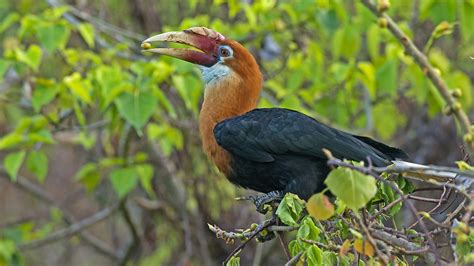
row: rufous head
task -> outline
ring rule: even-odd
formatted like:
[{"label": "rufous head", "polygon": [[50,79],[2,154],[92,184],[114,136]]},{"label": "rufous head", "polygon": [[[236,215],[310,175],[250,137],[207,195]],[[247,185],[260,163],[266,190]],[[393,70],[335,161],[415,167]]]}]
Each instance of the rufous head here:
[{"label": "rufous head", "polygon": [[[186,30],[175,32],[168,32],[153,36],[143,41],[142,46],[145,51],[171,56],[203,67],[203,78],[207,85],[212,83],[229,74],[235,73],[242,79],[247,79],[258,80],[258,86],[261,86],[261,74],[258,65],[250,52],[238,42],[227,38],[218,32],[204,27],[192,27]],[[168,42],[179,43],[191,46],[195,48],[151,48],[151,42]]]}]

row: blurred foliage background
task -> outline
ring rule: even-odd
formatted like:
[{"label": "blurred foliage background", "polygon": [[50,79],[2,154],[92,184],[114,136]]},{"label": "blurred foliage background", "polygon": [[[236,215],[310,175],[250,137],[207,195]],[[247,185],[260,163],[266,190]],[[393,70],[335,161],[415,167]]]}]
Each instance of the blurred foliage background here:
[{"label": "blurred foliage background", "polygon": [[[357,1],[327,0],[295,0],[289,1],[249,0],[163,0],[91,1],[87,0],[47,1],[20,0],[0,2],[0,189],[0,265],[111,265],[133,263],[139,265],[216,265],[232,250],[207,229],[207,223],[218,224],[223,228],[243,228],[262,218],[249,203],[234,202],[235,197],[254,193],[238,189],[225,180],[208,161],[201,150],[197,122],[203,87],[198,67],[170,58],[148,56],[140,52],[141,41],[154,33],[185,29],[192,26],[203,25],[241,42],[255,54],[265,76],[265,85],[260,107],[280,106],[302,111],[330,125],[359,134],[369,135],[402,148],[418,163],[450,165],[464,157],[459,147],[462,142],[453,119],[443,115],[444,101],[412,59],[405,55],[402,47],[374,16]],[[449,86],[459,97],[462,107],[473,117],[473,100],[474,62],[469,57],[474,55],[474,1],[414,0],[393,1],[389,13],[424,52]],[[114,213],[77,235],[46,244],[28,247],[25,243],[46,237],[53,232],[102,210]],[[240,257],[244,265],[283,264],[286,260],[276,240],[260,245],[251,244]]]}]

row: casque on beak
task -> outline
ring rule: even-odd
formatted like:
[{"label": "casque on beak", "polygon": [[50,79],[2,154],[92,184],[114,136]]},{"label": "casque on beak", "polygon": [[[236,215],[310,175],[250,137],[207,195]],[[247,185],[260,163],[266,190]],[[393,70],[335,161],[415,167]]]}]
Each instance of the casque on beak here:
[{"label": "casque on beak", "polygon": [[[218,60],[217,51],[219,38],[212,38],[212,36],[207,36],[196,33],[192,28],[184,31],[163,33],[151,37],[143,41],[142,44],[143,51],[161,54],[170,56],[196,64],[209,67],[215,64]],[[149,48],[151,42],[171,42],[185,44],[191,46],[200,50],[200,51],[188,48]]]}]

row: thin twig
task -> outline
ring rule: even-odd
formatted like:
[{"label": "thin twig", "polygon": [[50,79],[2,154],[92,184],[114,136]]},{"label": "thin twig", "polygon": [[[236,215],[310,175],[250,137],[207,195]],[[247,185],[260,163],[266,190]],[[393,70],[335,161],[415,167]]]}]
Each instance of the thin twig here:
[{"label": "thin twig", "polygon": [[[429,62],[427,58],[415,45],[412,41],[398,26],[392,19],[391,17],[384,12],[379,12],[376,5],[370,0],[361,0],[362,3],[375,15],[386,20],[387,24],[387,27],[397,40],[403,45],[407,54],[413,57],[418,65],[431,81],[437,89],[458,121],[463,134],[473,134],[471,131],[471,123],[467,115],[462,108],[459,107],[459,104],[450,92],[447,85],[434,68]],[[472,156],[474,148],[474,141],[469,142],[465,141],[466,153]]]},{"label": "thin twig", "polygon": [[126,265],[133,253],[135,251],[139,248],[140,244],[140,237],[137,229],[130,214],[126,204],[126,199],[128,198],[125,198],[120,204],[120,209],[124,219],[129,229],[132,236],[132,239],[128,245],[124,254],[120,262],[120,265]]},{"label": "thin twig", "polygon": [[284,265],[286,266],[290,266],[294,265],[298,262],[300,258],[303,254],[303,251],[301,251],[299,252]]},{"label": "thin twig", "polygon": [[221,264],[225,266],[230,259],[239,252],[255,237],[261,232],[267,228],[268,226],[273,225],[276,221],[276,219],[274,217],[273,219],[267,220],[257,226],[257,227],[251,234],[248,238],[248,239],[242,242],[238,247],[233,250],[223,262],[224,263]]},{"label": "thin twig", "polygon": [[22,250],[32,249],[40,247],[55,242],[64,238],[70,237],[77,234],[83,230],[107,218],[116,211],[119,205],[118,203],[113,205],[105,208],[91,216],[73,224],[67,228],[61,229],[51,234],[44,238],[21,244],[18,247]]}]

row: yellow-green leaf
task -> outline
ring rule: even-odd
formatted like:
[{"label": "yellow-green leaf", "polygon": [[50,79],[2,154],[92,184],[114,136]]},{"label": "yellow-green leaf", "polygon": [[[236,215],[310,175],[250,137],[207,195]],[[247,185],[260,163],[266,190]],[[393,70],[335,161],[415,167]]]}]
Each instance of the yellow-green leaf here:
[{"label": "yellow-green leaf", "polygon": [[333,194],[342,200],[350,209],[356,210],[366,205],[375,195],[377,191],[376,182],[374,178],[351,169],[340,167],[331,171],[325,181],[325,183]]},{"label": "yellow-green leaf", "polygon": [[94,27],[89,23],[82,23],[78,25],[78,30],[84,40],[90,48],[93,48],[95,43],[94,42]]},{"label": "yellow-green leaf", "polygon": [[72,93],[78,97],[83,101],[87,103],[91,103],[92,101],[90,94],[90,83],[87,81],[82,79],[81,74],[77,73],[79,72],[74,72],[74,73],[68,76],[64,77],[63,81],[66,86],[70,89]]},{"label": "yellow-green leaf", "polygon": [[16,181],[18,172],[22,164],[25,157],[26,153],[25,151],[19,151],[17,152],[11,153],[6,156],[4,160],[4,166],[7,173],[10,177],[13,182],[15,182]]},{"label": "yellow-green leaf", "polygon": [[26,52],[20,49],[16,49],[15,52],[17,60],[24,63],[30,67],[34,70],[37,71],[39,66],[41,62],[42,52],[41,48],[37,45],[34,44],[30,46]]}]

